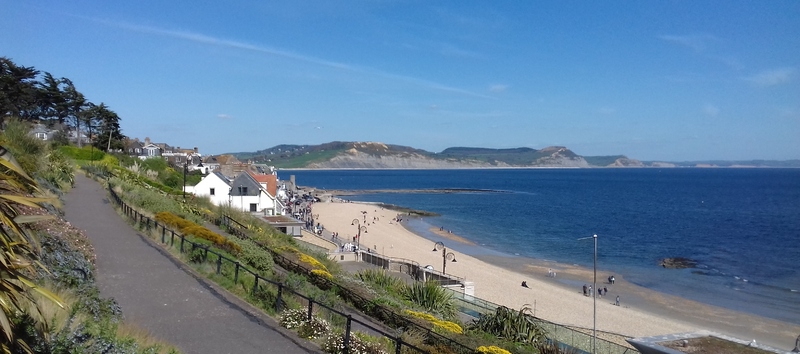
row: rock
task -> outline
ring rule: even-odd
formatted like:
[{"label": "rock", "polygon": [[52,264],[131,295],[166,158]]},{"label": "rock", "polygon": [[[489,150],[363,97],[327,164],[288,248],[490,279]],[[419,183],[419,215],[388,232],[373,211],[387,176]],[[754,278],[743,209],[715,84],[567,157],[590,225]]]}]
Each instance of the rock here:
[{"label": "rock", "polygon": [[676,269],[695,268],[697,265],[697,261],[688,258],[682,257],[673,257],[671,258],[665,258],[660,261],[660,265],[664,268]]}]

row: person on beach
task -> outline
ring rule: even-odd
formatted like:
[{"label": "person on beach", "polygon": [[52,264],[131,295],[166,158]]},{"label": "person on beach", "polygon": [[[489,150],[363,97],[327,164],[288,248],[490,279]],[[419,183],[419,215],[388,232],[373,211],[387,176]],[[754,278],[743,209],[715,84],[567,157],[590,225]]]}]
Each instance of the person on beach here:
[{"label": "person on beach", "polygon": [[584,284],[583,287],[583,292],[584,296],[587,296],[588,294],[588,288],[586,284]]},{"label": "person on beach", "polygon": [[603,293],[607,295],[608,289],[605,287],[603,287]]},{"label": "person on beach", "polygon": [[619,295],[615,297],[617,298],[616,299],[615,304],[616,306],[620,306],[620,299]]},{"label": "person on beach", "polygon": [[521,286],[525,288],[529,288],[526,281],[522,281]]}]

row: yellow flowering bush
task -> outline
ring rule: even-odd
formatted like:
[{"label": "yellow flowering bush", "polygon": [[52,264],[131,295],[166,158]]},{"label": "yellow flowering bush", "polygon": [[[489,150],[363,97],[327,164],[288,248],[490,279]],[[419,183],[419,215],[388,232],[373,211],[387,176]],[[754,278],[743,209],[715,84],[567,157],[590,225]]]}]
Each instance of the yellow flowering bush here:
[{"label": "yellow flowering bush", "polygon": [[423,319],[432,323],[434,327],[434,329],[438,329],[453,333],[462,334],[463,330],[461,326],[456,323],[449,321],[441,320],[437,318],[432,315],[426,313],[409,310],[405,310],[405,313],[417,318]]},{"label": "yellow flowering bush", "polygon": [[299,257],[301,262],[308,264],[314,269],[325,270],[323,271],[328,272],[326,267],[316,259],[308,255],[301,253],[300,253]]},{"label": "yellow flowering bush", "polygon": [[334,279],[333,278],[332,274],[331,274],[327,271],[319,269],[314,269],[310,272],[318,276],[324,277],[330,280]]},{"label": "yellow flowering bush", "polygon": [[476,350],[477,353],[486,354],[511,354],[509,351],[499,347],[495,346],[479,346]]},{"label": "yellow flowering bush", "polygon": [[200,225],[167,211],[163,211],[156,214],[154,218],[157,221],[168,226],[177,228],[179,232],[187,235],[191,235],[208,240],[222,248],[230,251],[233,253],[238,253],[242,250],[240,246],[232,242],[223,236],[216,233]]}]

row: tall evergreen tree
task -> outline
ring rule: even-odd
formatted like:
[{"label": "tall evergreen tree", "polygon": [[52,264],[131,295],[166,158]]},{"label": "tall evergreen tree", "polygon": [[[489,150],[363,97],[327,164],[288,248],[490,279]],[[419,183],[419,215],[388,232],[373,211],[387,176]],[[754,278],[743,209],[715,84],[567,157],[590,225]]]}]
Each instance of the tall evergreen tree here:
[{"label": "tall evergreen tree", "polygon": [[0,57],[0,118],[7,116],[16,116],[22,119],[27,120],[38,118],[39,107],[37,103],[37,83],[36,78],[39,72],[32,67],[19,66],[6,57]]}]

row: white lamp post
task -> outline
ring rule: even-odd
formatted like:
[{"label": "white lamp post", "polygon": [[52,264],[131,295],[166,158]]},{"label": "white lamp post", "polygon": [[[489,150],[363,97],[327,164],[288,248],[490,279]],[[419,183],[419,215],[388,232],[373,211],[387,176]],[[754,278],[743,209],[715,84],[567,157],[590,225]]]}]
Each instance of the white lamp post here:
[{"label": "white lamp post", "polygon": [[588,237],[580,238],[577,240],[594,239],[594,254],[593,269],[594,275],[592,292],[593,300],[593,329],[592,352],[594,354],[596,354],[596,311],[597,289],[597,236],[595,233],[592,237]]}]

